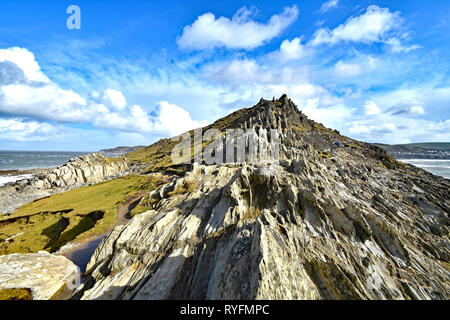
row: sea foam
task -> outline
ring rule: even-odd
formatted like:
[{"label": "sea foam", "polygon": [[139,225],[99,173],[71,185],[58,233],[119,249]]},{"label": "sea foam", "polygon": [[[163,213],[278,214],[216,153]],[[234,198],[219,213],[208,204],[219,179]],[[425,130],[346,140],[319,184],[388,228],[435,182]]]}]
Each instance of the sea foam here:
[{"label": "sea foam", "polygon": [[12,175],[0,176],[0,186],[2,186],[10,182],[14,182],[26,179],[29,179],[33,177],[33,175],[31,174],[24,174],[20,175]]}]

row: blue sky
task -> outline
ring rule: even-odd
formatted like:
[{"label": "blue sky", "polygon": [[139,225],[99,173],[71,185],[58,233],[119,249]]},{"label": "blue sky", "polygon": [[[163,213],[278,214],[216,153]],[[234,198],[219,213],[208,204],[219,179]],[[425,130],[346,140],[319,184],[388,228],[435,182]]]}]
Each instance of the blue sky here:
[{"label": "blue sky", "polygon": [[[0,1],[0,150],[75,150],[88,151],[120,145],[150,144],[160,138],[172,136],[213,121],[237,109],[254,105],[261,97],[270,98],[287,93],[309,117],[350,137],[370,142],[401,143],[428,141],[450,141],[450,5],[448,1],[377,1],[324,0],[320,1],[95,1]],[[73,3],[81,8],[81,30],[68,30],[66,8]]]}]

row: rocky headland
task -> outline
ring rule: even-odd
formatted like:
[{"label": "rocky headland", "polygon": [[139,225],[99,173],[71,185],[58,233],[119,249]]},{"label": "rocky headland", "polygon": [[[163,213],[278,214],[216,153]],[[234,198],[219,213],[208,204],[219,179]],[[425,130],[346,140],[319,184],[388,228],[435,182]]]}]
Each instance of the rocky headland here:
[{"label": "rocky headland", "polygon": [[[97,170],[87,169],[80,173],[72,166],[40,180],[26,183],[36,189],[63,188],[96,182],[129,172],[137,174],[139,179],[149,179],[143,186],[132,190],[135,203],[129,213],[131,221],[118,225],[104,237],[90,258],[81,286],[74,293],[71,299],[449,299],[450,290],[449,243],[450,181],[396,160],[381,148],[346,137],[307,118],[286,95],[277,99],[261,100],[254,107],[239,110],[203,129],[215,129],[223,134],[229,129],[245,129],[245,144],[270,145],[271,139],[263,129],[275,129],[279,136],[279,162],[248,161],[217,164],[196,163],[194,153],[190,164],[174,164],[171,160],[171,152],[178,141],[163,139],[152,145],[126,154],[108,171],[103,167],[114,163],[96,156],[86,167],[92,168],[101,163]],[[48,241],[55,245],[65,233],[55,236]],[[119,185],[131,180],[119,180]],[[201,146],[206,151],[207,143]]]},{"label": "rocky headland", "polygon": [[71,159],[65,164],[56,168],[31,170],[16,172],[11,172],[8,174],[18,174],[32,176],[29,178],[23,179],[16,182],[12,182],[0,187],[0,214],[10,213],[14,212],[17,208],[33,200],[79,187],[100,182],[120,176],[127,172],[128,166],[126,161],[120,158],[114,159],[110,159],[98,153],[93,153]]},{"label": "rocky headland", "polygon": [[247,138],[268,140],[266,135],[258,135],[259,128],[276,128],[280,136],[280,160],[278,165],[235,163],[216,165],[194,164],[183,177],[176,178],[148,194],[141,202],[148,210],[135,216],[127,225],[115,228],[97,247],[87,267],[85,281],[73,298],[90,299],[449,299],[449,241],[450,181],[397,161],[380,148],[350,139],[307,119],[287,97],[276,100],[262,100],[253,108],[241,110],[215,123],[213,127],[254,129],[254,135]]}]

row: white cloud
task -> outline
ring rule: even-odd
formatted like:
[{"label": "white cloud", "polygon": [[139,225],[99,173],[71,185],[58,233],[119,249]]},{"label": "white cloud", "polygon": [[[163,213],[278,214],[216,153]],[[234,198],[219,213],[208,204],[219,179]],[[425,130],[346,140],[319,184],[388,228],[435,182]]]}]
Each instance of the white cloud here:
[{"label": "white cloud", "polygon": [[157,121],[165,128],[167,128],[172,135],[175,135],[183,133],[189,130],[205,126],[209,123],[206,121],[195,121],[191,119],[190,115],[187,111],[180,107],[174,104],[171,104],[166,101],[161,101],[159,104],[160,109],[160,113]]},{"label": "white cloud", "polygon": [[65,90],[52,83],[50,84],[36,87],[28,84],[16,84],[0,86],[0,111],[9,114],[33,117],[67,122],[88,120],[92,110],[86,109],[86,100],[72,90]]},{"label": "white cloud", "polygon": [[260,66],[255,60],[251,59],[233,59],[235,60],[228,61],[224,63],[216,63],[209,65],[204,68],[204,76],[207,78],[215,79],[221,82],[251,81],[252,80],[262,81],[266,82],[270,80],[272,76],[270,72],[263,70]]},{"label": "white cloud", "polygon": [[[173,104],[169,104],[164,101],[159,104],[158,109],[160,113],[159,117],[151,116],[139,105],[133,105],[127,108],[127,102],[122,92],[108,88],[102,94],[93,90],[87,100],[72,90],[64,90],[48,79],[42,72],[32,53],[26,49],[18,48],[0,50],[0,99],[0,112],[15,116],[29,117],[44,120],[72,123],[90,123],[97,127],[130,132],[144,133],[152,135],[173,135],[205,124],[207,122],[192,120],[189,113],[185,110]],[[28,140],[32,139],[45,140],[49,136],[58,134],[58,127],[63,133],[66,129],[62,127],[36,121],[2,120],[1,124],[2,128],[3,139],[9,139],[15,135],[17,136],[16,140]]]},{"label": "white cloud", "polygon": [[324,28],[318,30],[311,42],[312,45],[317,45],[325,43],[335,44],[341,41],[348,41],[368,43],[382,41],[387,36],[389,32],[399,27],[402,21],[399,12],[392,12],[387,8],[380,8],[377,6],[373,5],[368,7],[367,11],[362,15],[355,17],[350,17],[346,22],[331,30]]},{"label": "white cloud", "polygon": [[333,8],[336,8],[338,6],[339,0],[329,0],[322,4],[322,5],[319,12],[324,13],[328,11]]},{"label": "white cloud", "polygon": [[371,98],[379,104],[385,106],[387,112],[393,115],[412,115],[412,116],[425,114],[425,110],[428,110],[442,119],[447,119],[450,115],[448,105],[448,101],[450,101],[450,87],[437,87],[431,83],[429,84],[425,84],[415,87],[405,87],[390,91],[376,94]]},{"label": "white cloud", "polygon": [[369,142],[376,142],[392,144],[406,143],[422,141],[422,142],[441,141],[448,141],[448,132],[450,132],[450,120],[438,121],[434,121],[422,119],[414,119],[401,116],[381,115],[372,119],[359,120],[351,122],[348,131],[353,138]]},{"label": "white cloud", "polygon": [[421,48],[421,46],[417,45],[406,45],[402,44],[400,40],[397,38],[391,38],[386,40],[383,42],[390,46],[392,52],[395,53],[407,53],[414,50]]},{"label": "white cloud", "polygon": [[62,135],[60,134],[66,130],[61,130],[61,128],[47,123],[43,123],[35,121],[26,121],[22,119],[0,119],[0,136],[2,140],[19,141],[42,141],[55,138],[58,135]]},{"label": "white cloud", "polygon": [[110,112],[105,114],[95,120],[94,124],[99,127],[117,129],[125,131],[146,134],[151,134],[157,136],[174,136],[196,128],[202,127],[208,124],[206,120],[200,121],[193,120],[188,112],[175,104],[171,104],[166,101],[159,102],[156,110],[157,116],[151,116],[138,105],[132,105],[126,113]]},{"label": "white cloud", "polygon": [[[2,71],[6,73],[13,73],[14,77],[4,78],[0,79],[0,111],[8,114],[24,116],[30,116],[43,119],[48,119],[60,121],[81,121],[89,118],[91,111],[87,106],[86,100],[72,90],[66,90],[61,88],[50,80],[41,70],[32,53],[26,49],[14,47],[0,50],[0,63],[8,63],[8,68]],[[1,81],[8,78],[7,82]],[[17,76],[20,74],[24,76]]]},{"label": "white cloud", "polygon": [[381,113],[381,111],[380,109],[375,102],[371,101],[366,101],[365,104],[366,115],[377,115]]},{"label": "white cloud", "polygon": [[123,109],[126,105],[127,103],[125,98],[122,93],[122,92],[108,88],[108,89],[105,90],[103,99],[109,103],[114,107],[119,109]]},{"label": "white cloud", "polygon": [[[50,81],[41,70],[39,66],[34,57],[33,53],[23,48],[15,47],[11,47],[13,48],[0,49],[0,62],[8,61],[14,63],[19,68],[20,68],[28,80],[29,81],[39,82],[46,83],[50,83]],[[0,85],[2,84],[0,81]]]},{"label": "white cloud", "polygon": [[412,106],[410,109],[411,114],[420,115],[426,114],[425,113],[425,111],[423,107],[421,106]]},{"label": "white cloud", "polygon": [[363,73],[363,68],[360,64],[354,63],[346,63],[341,60],[335,65],[333,72],[336,76],[341,77],[354,77],[359,75]]},{"label": "white cloud", "polygon": [[315,24],[316,27],[320,27],[324,25],[325,24],[325,20],[318,20]]},{"label": "white cloud", "polygon": [[351,118],[354,110],[346,106],[338,101],[329,101],[328,106],[326,102],[327,98],[325,97],[322,102],[320,98],[313,98],[307,99],[306,103],[302,107],[300,104],[300,109],[311,119],[315,121],[323,124],[328,127],[333,129],[342,128],[343,124]]},{"label": "white cloud", "polygon": [[292,60],[297,60],[303,57],[307,54],[304,45],[301,44],[301,39],[297,37],[289,41],[288,38],[281,43],[280,49],[270,54],[270,56],[284,62]]},{"label": "white cloud", "polygon": [[397,130],[396,126],[392,123],[386,123],[371,125],[362,125],[357,123],[359,122],[355,122],[354,126],[348,130],[354,134],[358,134],[365,133],[363,134],[376,133],[392,133],[396,131]]},{"label": "white cloud", "polygon": [[180,48],[187,49],[209,49],[217,47],[224,47],[234,49],[252,49],[262,45],[280,34],[283,30],[294,22],[298,16],[298,9],[296,5],[284,8],[282,13],[273,15],[267,23],[260,23],[251,19],[255,12],[244,7],[239,9],[231,19],[224,17],[216,18],[214,14],[210,12],[199,16],[193,24],[184,27],[182,35],[178,38],[177,43]]}]

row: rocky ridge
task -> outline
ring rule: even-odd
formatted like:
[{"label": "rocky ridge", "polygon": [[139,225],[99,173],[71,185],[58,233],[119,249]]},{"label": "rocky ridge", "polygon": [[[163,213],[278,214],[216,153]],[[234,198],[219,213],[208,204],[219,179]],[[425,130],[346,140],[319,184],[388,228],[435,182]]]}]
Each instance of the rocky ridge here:
[{"label": "rocky ridge", "polygon": [[448,299],[450,286],[449,259],[449,241],[450,181],[409,165],[399,163],[380,148],[345,137],[308,119],[285,95],[277,100],[261,100],[255,107],[241,110],[217,121],[213,126],[220,129],[235,128],[254,129],[246,138],[268,143],[267,137],[258,129],[277,129],[280,137],[280,160],[278,165],[259,163],[232,163],[221,165],[194,164],[184,177],[174,178],[168,183],[149,193],[143,200],[151,209],[134,217],[127,225],[116,227],[99,245],[87,266],[86,280],[73,297],[84,299]]},{"label": "rocky ridge", "polygon": [[123,159],[110,159],[105,157],[98,153],[94,153],[73,158],[65,164],[59,167],[51,169],[43,170],[31,178],[22,180],[4,185],[0,189],[0,214],[7,212],[12,212],[19,207],[35,199],[47,196],[83,186],[100,182],[120,176],[126,173],[129,168],[128,163]]}]

